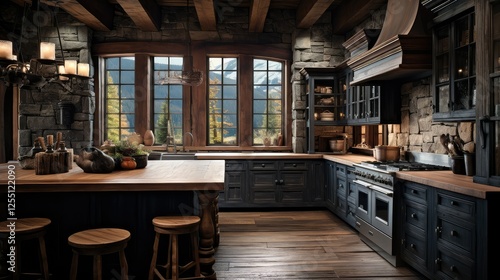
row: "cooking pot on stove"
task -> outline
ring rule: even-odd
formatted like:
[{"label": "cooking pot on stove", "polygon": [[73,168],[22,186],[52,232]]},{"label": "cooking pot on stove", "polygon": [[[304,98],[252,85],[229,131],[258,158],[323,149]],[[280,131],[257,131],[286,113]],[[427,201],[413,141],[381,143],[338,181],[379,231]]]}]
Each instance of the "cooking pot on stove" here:
[{"label": "cooking pot on stove", "polygon": [[400,157],[400,148],[397,146],[379,145],[381,146],[377,146],[373,149],[373,153],[375,160],[380,161],[399,161]]}]

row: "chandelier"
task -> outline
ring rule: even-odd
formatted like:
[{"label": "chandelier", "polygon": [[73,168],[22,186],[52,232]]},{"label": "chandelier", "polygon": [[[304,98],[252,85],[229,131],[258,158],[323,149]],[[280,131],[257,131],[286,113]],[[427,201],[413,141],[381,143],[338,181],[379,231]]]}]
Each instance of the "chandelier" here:
[{"label": "chandelier", "polygon": [[[33,10],[33,16],[40,13],[39,7],[40,5],[39,1],[32,1],[31,7],[25,2],[20,31],[21,35],[18,44],[17,50],[14,50],[12,41],[4,40],[0,40],[0,80],[7,84],[17,84],[20,88],[35,89],[40,89],[51,82],[62,82],[69,81],[72,83],[75,78],[82,79],[90,79],[88,63],[79,63],[75,60],[71,60],[65,59],[56,14],[47,9],[54,19],[61,52],[62,61],[56,59],[56,52],[55,43],[49,42],[42,42],[40,36],[40,25],[36,25],[37,27],[39,51],[37,58],[33,58],[26,62],[21,51],[22,41],[26,39],[23,36],[25,32],[25,22],[30,14],[30,10]],[[71,87],[65,87],[71,92]],[[35,26],[34,21],[31,24]]]},{"label": "chandelier", "polygon": [[186,18],[187,41],[188,39],[187,45],[188,55],[184,58],[183,62],[182,71],[170,71],[168,77],[161,82],[164,84],[181,84],[191,86],[198,86],[202,83],[203,79],[203,71],[193,68],[193,58],[191,54],[191,39],[189,29],[189,0],[187,0],[186,7]]}]

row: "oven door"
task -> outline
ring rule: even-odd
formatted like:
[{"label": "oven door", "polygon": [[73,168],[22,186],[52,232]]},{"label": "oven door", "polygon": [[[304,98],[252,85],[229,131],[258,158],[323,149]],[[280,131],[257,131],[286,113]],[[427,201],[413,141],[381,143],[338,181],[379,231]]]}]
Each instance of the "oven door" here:
[{"label": "oven door", "polygon": [[392,237],[393,231],[393,193],[392,191],[375,185],[371,185],[372,195],[372,200],[371,223],[373,226],[389,236]]},{"label": "oven door", "polygon": [[372,215],[371,211],[372,207],[372,192],[370,188],[370,184],[366,182],[358,180],[354,180],[353,183],[356,184],[357,190],[357,194],[358,198],[356,208],[356,217],[364,220],[369,224],[371,224]]}]

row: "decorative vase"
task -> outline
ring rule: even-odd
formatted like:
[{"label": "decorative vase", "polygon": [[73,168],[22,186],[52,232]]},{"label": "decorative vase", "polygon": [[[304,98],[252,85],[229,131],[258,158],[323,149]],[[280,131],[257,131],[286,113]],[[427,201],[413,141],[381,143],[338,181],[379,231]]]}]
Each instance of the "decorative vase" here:
[{"label": "decorative vase", "polygon": [[143,137],[144,141],[144,145],[149,146],[150,146],[154,145],[155,141],[155,137],[153,131],[151,130],[146,130]]}]

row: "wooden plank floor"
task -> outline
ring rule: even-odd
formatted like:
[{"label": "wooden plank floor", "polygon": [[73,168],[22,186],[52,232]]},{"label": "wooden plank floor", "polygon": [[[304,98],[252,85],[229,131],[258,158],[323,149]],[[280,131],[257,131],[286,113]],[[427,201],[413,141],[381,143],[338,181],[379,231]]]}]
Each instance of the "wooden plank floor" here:
[{"label": "wooden plank floor", "polygon": [[366,279],[402,279],[407,280],[424,279],[411,270],[405,267],[396,268],[391,265],[360,240],[356,232],[333,214],[328,211],[299,211],[241,212],[219,212],[220,236],[220,244],[215,255],[216,261],[214,268],[218,280],[293,279]]}]

